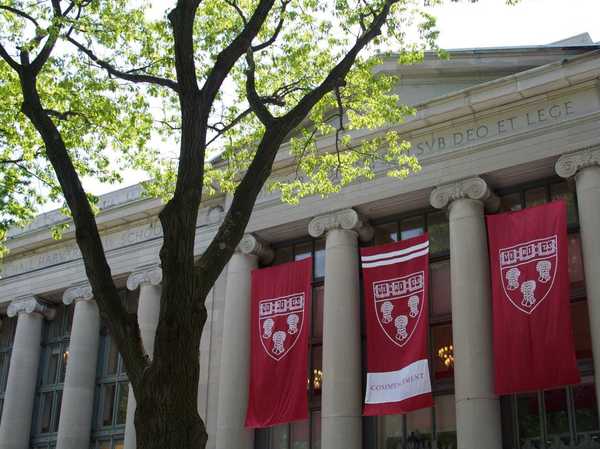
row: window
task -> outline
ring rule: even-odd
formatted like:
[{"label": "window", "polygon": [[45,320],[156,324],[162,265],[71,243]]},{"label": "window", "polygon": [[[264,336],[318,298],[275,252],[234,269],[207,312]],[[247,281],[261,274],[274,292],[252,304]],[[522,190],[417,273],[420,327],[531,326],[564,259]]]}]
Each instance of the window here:
[{"label": "window", "polygon": [[311,345],[309,357],[309,370],[307,377],[310,413],[309,420],[281,425],[266,429],[260,429],[256,431],[256,437],[255,448],[260,449],[320,449],[321,403],[321,388],[323,376],[327,374],[322,372],[322,341],[323,319],[323,302],[325,266],[325,248],[323,239],[317,240],[306,240],[280,247],[275,247],[275,257],[274,264],[280,264],[313,256],[313,289],[311,310],[312,314]]},{"label": "window", "polygon": [[592,363],[591,341],[587,302],[585,296],[585,283],[578,225],[577,203],[573,184],[562,180],[549,180],[499,193],[501,197],[502,210],[516,210],[541,204],[560,198],[565,199],[567,203],[567,218],[569,233],[569,273],[571,284],[571,312],[576,354],[582,378],[581,384],[564,388],[505,396],[501,398],[504,445],[507,449],[532,448],[556,448],[591,440],[600,441],[600,431],[597,410]]},{"label": "window", "polygon": [[374,244],[382,244],[410,238],[428,232],[430,241],[430,339],[429,337],[431,378],[434,395],[434,407],[420,410],[404,415],[389,415],[376,418],[374,428],[375,438],[367,435],[368,445],[382,449],[398,449],[408,447],[430,447],[432,440],[437,441],[438,447],[449,448],[456,448],[456,430],[453,388],[453,354],[451,316],[449,242],[449,222],[445,211],[426,210],[420,213],[399,217],[392,222],[388,220],[374,223],[375,231]]},{"label": "window", "polygon": [[[120,355],[116,343],[111,337],[106,323],[102,323],[100,334],[100,345],[98,357],[95,402],[92,426],[92,436],[91,449],[122,449],[124,445],[124,436],[129,388],[129,384],[122,357]],[[129,313],[136,313],[138,293],[121,290],[120,295]]]},{"label": "window", "polygon": [[3,407],[9,368],[16,327],[17,317],[10,318],[6,317],[2,321],[2,325],[0,328],[0,416],[1,416]]},{"label": "window", "polygon": [[59,422],[62,397],[62,393],[69,353],[69,341],[73,315],[73,306],[58,306],[56,316],[52,321],[44,321],[42,340],[41,358],[38,373],[38,380],[32,425],[32,448],[50,448],[55,446]]}]

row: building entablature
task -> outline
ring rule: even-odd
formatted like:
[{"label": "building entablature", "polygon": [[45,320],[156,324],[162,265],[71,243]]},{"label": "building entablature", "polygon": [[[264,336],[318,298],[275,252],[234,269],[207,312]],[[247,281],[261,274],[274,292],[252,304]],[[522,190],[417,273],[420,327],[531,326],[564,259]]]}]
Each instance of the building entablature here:
[{"label": "building entablature", "polygon": [[[600,130],[597,125],[600,114],[600,49],[562,61],[549,64],[439,97],[419,106],[417,114],[395,128],[412,144],[411,152],[419,158],[423,170],[402,180],[386,177],[386,167],[381,167],[375,180],[354,183],[336,194],[324,199],[317,197],[306,198],[296,207],[281,203],[278,193],[261,192],[247,230],[267,241],[274,242],[305,236],[308,224],[313,217],[351,207],[368,219],[377,218],[429,207],[429,194],[439,185],[475,176],[483,176],[495,188],[553,174],[555,161],[563,154],[600,145]],[[58,290],[86,278],[72,230],[59,242],[51,244],[49,229],[59,218],[53,211],[35,222],[22,232],[12,232],[9,244],[12,253],[3,262],[0,284],[0,302],[9,300],[10,292],[21,285],[33,294]],[[124,277],[137,266],[157,262],[163,234],[156,215],[161,206],[159,200],[144,198],[138,185],[101,197],[102,211],[98,218],[111,267],[116,277]],[[196,250],[199,255],[215,233],[227,206],[225,196],[205,202],[199,215]],[[274,177],[285,177],[292,161],[285,145],[277,158]],[[334,144],[327,136],[318,142],[322,151],[328,151]],[[356,141],[374,134],[356,132]]]}]

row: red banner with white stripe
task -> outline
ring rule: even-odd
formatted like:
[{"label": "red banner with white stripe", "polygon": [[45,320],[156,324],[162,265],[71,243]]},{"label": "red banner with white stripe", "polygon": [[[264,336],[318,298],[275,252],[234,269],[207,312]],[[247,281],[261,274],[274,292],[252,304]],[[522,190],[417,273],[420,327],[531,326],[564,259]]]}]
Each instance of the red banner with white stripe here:
[{"label": "red banner with white stripe", "polygon": [[429,320],[428,315],[429,242],[427,234],[411,239],[375,247],[361,249],[361,261],[363,277],[367,339],[367,382],[363,414],[369,416],[404,413],[433,405],[428,358],[427,344]]},{"label": "red banner with white stripe", "polygon": [[251,338],[251,359],[249,395],[245,426],[251,428],[267,427],[308,418],[308,399],[307,388],[308,354],[310,339],[310,313],[312,270],[312,257],[299,261],[252,271]]},{"label": "red banner with white stripe", "polygon": [[572,333],[569,294],[568,253],[566,214],[566,202],[558,201],[520,211],[487,216],[487,221],[493,301],[493,336],[495,371],[495,390],[498,395],[553,388],[578,383],[580,378],[577,366]]}]

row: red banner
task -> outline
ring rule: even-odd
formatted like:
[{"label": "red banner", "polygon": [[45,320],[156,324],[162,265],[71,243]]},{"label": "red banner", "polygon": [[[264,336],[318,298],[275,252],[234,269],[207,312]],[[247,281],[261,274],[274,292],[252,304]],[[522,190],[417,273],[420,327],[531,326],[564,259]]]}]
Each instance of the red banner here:
[{"label": "red banner", "polygon": [[428,235],[423,235],[415,238],[381,246],[361,249],[361,260],[363,277],[367,341],[367,382],[363,414],[369,416],[404,413],[433,405],[429,368],[427,344],[429,327],[428,287],[429,269],[428,262],[429,246]]},{"label": "red banner", "polygon": [[245,426],[250,428],[265,427],[308,418],[307,378],[308,368],[308,352],[310,340],[310,315],[312,268],[312,258],[252,271],[251,338],[251,357],[249,397]]},{"label": "red banner", "polygon": [[578,383],[580,378],[576,363],[572,331],[569,298],[568,250],[566,216],[566,205],[563,200],[519,211],[487,216],[487,221],[493,301],[493,334],[495,373],[495,390],[498,395],[553,388]]}]

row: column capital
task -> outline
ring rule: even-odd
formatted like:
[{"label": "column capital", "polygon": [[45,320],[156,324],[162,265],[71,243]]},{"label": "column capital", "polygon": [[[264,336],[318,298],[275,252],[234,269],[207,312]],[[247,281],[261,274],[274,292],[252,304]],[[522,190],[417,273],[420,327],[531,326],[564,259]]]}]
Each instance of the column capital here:
[{"label": "column capital", "polygon": [[91,286],[88,282],[83,282],[81,283],[75,284],[68,288],[64,291],[62,300],[64,304],[68,306],[72,304],[73,302],[93,300],[93,294]]},{"label": "column capital", "polygon": [[592,166],[600,166],[600,146],[596,146],[587,148],[561,156],[555,164],[555,170],[558,175],[563,178],[569,178],[577,174],[581,169]]},{"label": "column capital", "polygon": [[35,313],[39,314],[44,318],[51,320],[55,317],[56,311],[55,309],[45,304],[41,303],[32,295],[25,295],[12,300],[7,309],[7,313],[8,317],[14,317],[21,313],[31,314]]},{"label": "column capital", "polygon": [[258,257],[261,261],[265,263],[269,263],[273,260],[274,256],[274,252],[267,243],[258,237],[252,234],[245,234],[240,241],[236,249],[237,251],[247,255],[254,255]]},{"label": "column capital", "polygon": [[486,181],[479,177],[472,177],[436,187],[430,194],[430,202],[433,207],[438,209],[442,209],[450,205],[453,201],[461,199],[469,199],[482,202],[488,210],[495,210],[499,205],[499,199],[492,191]]},{"label": "column capital", "polygon": [[308,227],[309,234],[313,237],[318,238],[330,231],[335,229],[352,230],[356,232],[362,241],[369,241],[373,236],[373,229],[369,224],[367,219],[353,209],[344,209],[316,217],[311,220]]},{"label": "column capital", "polygon": [[138,267],[128,277],[126,284],[128,289],[132,291],[143,285],[149,285],[158,286],[162,281],[162,270],[159,264],[154,263]]}]

